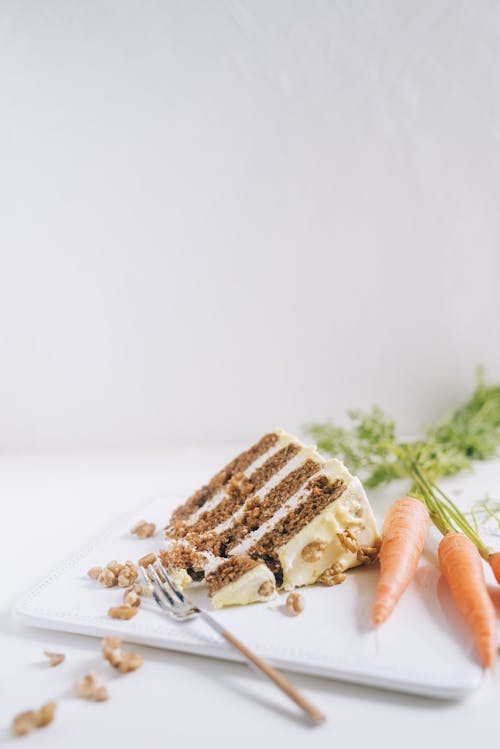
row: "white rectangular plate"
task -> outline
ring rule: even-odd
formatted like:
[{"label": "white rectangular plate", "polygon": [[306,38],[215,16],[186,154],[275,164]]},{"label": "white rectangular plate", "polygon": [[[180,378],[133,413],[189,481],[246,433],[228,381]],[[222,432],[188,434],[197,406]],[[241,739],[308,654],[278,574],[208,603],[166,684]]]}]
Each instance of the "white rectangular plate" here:
[{"label": "white rectangular plate", "polygon": [[[345,584],[330,588],[316,586],[302,590],[307,605],[301,616],[290,618],[283,612],[284,595],[272,602],[214,612],[214,616],[259,654],[277,666],[299,672],[440,698],[460,698],[480,684],[483,672],[476,662],[471,639],[453,605],[447,588],[433,562],[423,560],[414,580],[389,621],[376,631],[370,623],[370,611],[378,570],[362,568],[349,572]],[[85,574],[93,565],[103,565],[112,559],[135,560],[160,544],[159,531],[154,539],[139,540],[130,534],[131,525],[142,517],[155,522],[161,529],[174,506],[183,501],[183,497],[169,495],[155,499],[132,514],[124,517],[20,599],[13,610],[17,619],[28,625],[95,636],[116,635],[133,642],[220,658],[239,660],[239,655],[198,620],[178,623],[168,618],[151,599],[143,601],[137,617],[129,621],[113,620],[107,616],[108,607],[121,603],[123,591],[117,588],[105,589]],[[210,607],[204,591],[192,592],[196,601]]]}]

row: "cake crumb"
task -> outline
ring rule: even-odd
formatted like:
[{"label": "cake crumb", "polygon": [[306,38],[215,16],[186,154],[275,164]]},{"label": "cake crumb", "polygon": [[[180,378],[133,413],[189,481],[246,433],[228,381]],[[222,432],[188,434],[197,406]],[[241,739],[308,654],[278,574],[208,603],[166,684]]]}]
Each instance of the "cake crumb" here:
[{"label": "cake crumb", "polygon": [[305,606],[305,600],[303,596],[298,593],[293,592],[288,595],[286,599],[285,606],[286,613],[290,616],[297,616],[304,610]]},{"label": "cake crumb", "polygon": [[61,653],[50,652],[48,651],[44,651],[44,655],[49,659],[50,666],[54,667],[60,665],[65,659],[65,655]]},{"label": "cake crumb", "polygon": [[111,607],[108,610],[108,616],[114,619],[128,620],[134,617],[138,613],[138,608],[130,605],[119,605],[121,606]]},{"label": "cake crumb", "polygon": [[50,724],[54,719],[57,706],[57,702],[51,701],[46,703],[38,710],[31,710],[20,713],[14,718],[11,724],[11,731],[14,736],[21,736],[26,735],[36,728],[44,727]]},{"label": "cake crumb", "polygon": [[136,523],[130,532],[135,535],[140,539],[151,538],[149,537],[153,536],[156,530],[156,525],[143,519],[142,519]]}]

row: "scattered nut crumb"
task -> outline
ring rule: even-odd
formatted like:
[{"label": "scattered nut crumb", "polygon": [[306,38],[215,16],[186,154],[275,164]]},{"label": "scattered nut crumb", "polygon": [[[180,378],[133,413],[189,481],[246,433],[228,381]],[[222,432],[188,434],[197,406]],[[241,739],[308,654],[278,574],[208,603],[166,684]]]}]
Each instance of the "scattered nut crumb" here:
[{"label": "scattered nut crumb", "polygon": [[44,704],[38,711],[30,710],[19,714],[12,720],[11,728],[13,735],[20,736],[28,734],[35,728],[45,727],[53,721],[57,706],[56,702],[52,701]]},{"label": "scattered nut crumb", "polygon": [[94,566],[88,570],[87,574],[90,578],[97,581],[102,572],[102,567],[98,566]]},{"label": "scattered nut crumb", "polygon": [[143,519],[142,519],[131,529],[131,533],[136,535],[138,538],[143,539],[153,536],[156,530],[156,525]]},{"label": "scattered nut crumb", "polygon": [[123,603],[130,606],[139,606],[141,602],[141,597],[142,587],[137,584],[133,584],[125,590],[123,598]]},{"label": "scattered nut crumb", "polygon": [[301,555],[302,559],[306,562],[311,563],[316,562],[320,560],[327,546],[326,542],[315,540],[306,545],[302,550]]},{"label": "scattered nut crumb", "polygon": [[155,563],[157,559],[156,555],[154,553],[150,552],[142,557],[137,561],[138,565],[145,568],[149,566],[150,565]]},{"label": "scattered nut crumb", "polygon": [[107,569],[114,573],[114,574],[117,578],[124,566],[124,565],[120,563],[115,560],[111,560],[113,561],[108,562],[106,566]]},{"label": "scattered nut crumb", "polygon": [[258,590],[258,594],[263,597],[268,597],[272,595],[276,590],[275,585],[271,580],[268,580],[263,582],[260,586]]},{"label": "scattered nut crumb", "polygon": [[139,574],[137,569],[133,562],[127,561],[118,575],[118,583],[119,587],[128,587],[137,580]]},{"label": "scattered nut crumb", "polygon": [[50,666],[55,667],[62,663],[65,659],[65,655],[61,653],[57,653],[46,651],[44,651],[44,655],[48,657]]},{"label": "scattered nut crumb", "polygon": [[345,549],[351,552],[356,554],[358,549],[358,542],[356,538],[348,528],[342,533],[338,533],[337,535],[341,543]]},{"label": "scattered nut crumb", "polygon": [[95,673],[91,671],[90,673],[76,680],[75,681],[73,687],[75,693],[79,698],[95,701],[103,701],[107,700],[109,696],[106,686],[99,683]]},{"label": "scattered nut crumb", "polygon": [[305,606],[305,599],[301,594],[292,592],[287,597],[285,604],[285,608],[288,615],[292,616],[296,616],[304,610]]},{"label": "scattered nut crumb", "polygon": [[121,646],[121,639],[114,637],[107,637],[102,640],[102,650],[104,658],[115,668],[121,673],[127,673],[136,670],[143,664],[143,660],[141,656],[132,652],[124,651]]},{"label": "scattered nut crumb", "polygon": [[110,569],[106,567],[102,571],[98,578],[99,583],[100,583],[105,587],[114,587],[117,583],[117,577],[115,573]]},{"label": "scattered nut crumb", "polygon": [[138,608],[133,606],[127,605],[119,605],[121,606],[112,607],[108,609],[108,614],[111,618],[115,619],[128,620],[134,617],[138,613]]}]

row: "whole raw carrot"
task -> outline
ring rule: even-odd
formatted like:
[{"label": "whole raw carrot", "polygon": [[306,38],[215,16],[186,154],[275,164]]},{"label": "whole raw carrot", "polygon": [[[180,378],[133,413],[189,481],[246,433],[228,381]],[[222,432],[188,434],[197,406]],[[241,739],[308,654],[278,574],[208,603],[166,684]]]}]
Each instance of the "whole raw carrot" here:
[{"label": "whole raw carrot", "polygon": [[420,558],[427,534],[430,519],[428,510],[422,502],[412,497],[405,497],[395,501],[390,508],[385,519],[382,534],[382,542],[379,557],[381,572],[381,576],[377,585],[372,613],[372,617],[375,624],[384,623],[392,612],[397,602],[406,589],[414,574]]},{"label": "whole raw carrot", "polygon": [[470,539],[461,533],[451,533],[444,536],[440,543],[438,553],[441,570],[448,584],[455,602],[458,608],[465,618],[474,636],[477,650],[483,666],[488,667],[492,665],[496,656],[497,648],[497,627],[495,611],[487,590],[481,558],[476,547]]},{"label": "whole raw carrot", "polygon": [[496,581],[500,584],[500,552],[492,553],[488,559],[488,562],[494,574]]}]

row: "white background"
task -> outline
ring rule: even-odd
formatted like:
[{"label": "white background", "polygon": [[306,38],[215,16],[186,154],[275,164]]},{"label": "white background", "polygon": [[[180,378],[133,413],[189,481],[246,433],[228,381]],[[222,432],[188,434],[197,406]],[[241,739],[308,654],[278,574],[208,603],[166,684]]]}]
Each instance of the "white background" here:
[{"label": "white background", "polygon": [[278,424],[294,431],[309,418],[341,417],[346,408],[380,402],[408,432],[462,400],[473,386],[475,365],[484,363],[492,380],[500,377],[498,337],[500,261],[500,8],[498,3],[439,0],[338,2],[99,0],[0,0],[0,448],[143,446],[253,438]]}]

